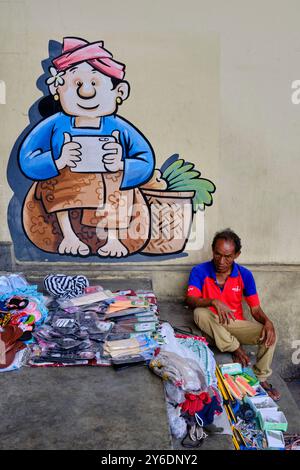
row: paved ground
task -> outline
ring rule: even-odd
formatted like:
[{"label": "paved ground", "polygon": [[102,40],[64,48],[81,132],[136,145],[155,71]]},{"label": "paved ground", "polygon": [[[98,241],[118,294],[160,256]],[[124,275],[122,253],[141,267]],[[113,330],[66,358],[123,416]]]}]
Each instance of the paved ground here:
[{"label": "paved ground", "polygon": [[[140,449],[165,450],[180,448],[180,444],[170,437],[166,411],[162,381],[145,367],[135,367],[117,372],[108,367],[36,368],[26,368],[18,371],[0,374],[1,399],[0,442],[0,449],[84,449],[107,450]],[[190,327],[196,332],[191,313],[178,303],[161,301],[160,306],[161,319],[169,321],[173,326],[185,328]],[[281,389],[283,396],[280,404],[288,419],[290,432],[300,431],[300,412],[288,388],[276,373],[272,382]],[[231,437],[224,435],[217,435],[207,438],[200,449],[232,449]],[[151,288],[151,281],[137,280],[129,285],[115,281],[108,284],[112,289],[121,288]],[[300,383],[288,384],[295,398],[299,397]],[[220,362],[228,361],[228,357],[216,355],[216,359]]]},{"label": "paved ground", "polygon": [[[288,382],[286,382],[286,384],[290,392],[298,406],[299,409],[300,405],[300,379],[299,379]],[[300,427],[300,422],[299,424],[299,429]],[[300,430],[299,431],[300,433]]]}]

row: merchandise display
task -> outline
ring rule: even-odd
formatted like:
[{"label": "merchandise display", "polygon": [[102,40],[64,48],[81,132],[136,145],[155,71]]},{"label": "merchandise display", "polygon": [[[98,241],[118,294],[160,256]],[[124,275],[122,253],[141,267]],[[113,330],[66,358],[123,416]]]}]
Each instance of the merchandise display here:
[{"label": "merchandise display", "polygon": [[49,287],[50,282],[53,290],[53,282],[57,290],[58,280],[61,293],[59,297],[55,294],[52,301],[48,306],[49,312],[48,317],[43,326],[34,333],[35,342],[32,346],[32,356],[29,364],[36,367],[47,366],[73,366],[78,365],[87,366],[113,366],[117,368],[142,363],[146,364],[152,357],[157,346],[154,338],[159,322],[155,294],[147,292],[145,296],[141,290],[137,293],[131,290],[125,292],[121,291],[113,292],[106,290],[101,286],[89,286],[89,282],[82,276],[76,276],[72,278],[62,275],[51,275],[46,278],[44,283]]},{"label": "merchandise display", "polygon": [[214,424],[216,416],[228,418],[234,446],[236,450],[289,450],[300,449],[300,436],[287,433],[288,423],[284,414],[260,384],[251,367],[243,367],[238,363],[231,363],[218,366],[205,338],[172,327],[169,323],[160,321],[157,299],[153,291],[133,290],[119,290],[114,292],[99,286],[90,286],[84,275],[68,276],[61,274],[49,274],[43,282],[50,297],[45,297],[34,284],[30,286],[22,274],[12,274],[0,277],[0,372],[9,372],[17,370],[24,366],[35,367],[109,366],[117,370],[138,366],[146,366],[163,380],[171,433],[185,449],[199,447],[210,434],[224,430]]},{"label": "merchandise display", "polygon": [[223,398],[223,403],[233,434],[232,439],[236,450],[281,450],[285,448],[285,444],[283,432],[287,430],[288,424],[284,413],[278,409],[278,405],[272,400],[261,386],[255,375],[250,367],[246,367],[241,370],[233,364],[231,370],[228,364],[218,367],[217,368],[218,387],[222,394]]}]

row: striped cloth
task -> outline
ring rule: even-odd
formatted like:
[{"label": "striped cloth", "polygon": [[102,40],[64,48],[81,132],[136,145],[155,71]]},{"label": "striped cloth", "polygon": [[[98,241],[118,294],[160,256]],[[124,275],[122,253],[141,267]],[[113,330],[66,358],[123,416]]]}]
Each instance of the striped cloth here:
[{"label": "striped cloth", "polygon": [[79,275],[73,276],[69,276],[62,274],[52,274],[47,276],[44,280],[44,284],[45,288],[53,297],[63,299],[69,299],[80,296],[84,293],[85,288],[89,286],[88,280],[85,276]]}]

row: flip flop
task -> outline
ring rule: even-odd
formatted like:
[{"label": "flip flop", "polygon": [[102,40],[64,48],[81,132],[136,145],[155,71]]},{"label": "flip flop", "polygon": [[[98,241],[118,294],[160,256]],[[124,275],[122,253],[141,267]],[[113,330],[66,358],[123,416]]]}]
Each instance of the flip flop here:
[{"label": "flip flop", "polygon": [[[260,382],[260,384],[262,387],[267,393],[274,401],[279,401],[281,397],[280,394],[277,389],[272,386],[272,384],[267,384],[269,385],[265,386]],[[276,393],[280,396],[277,397],[273,394]]]}]

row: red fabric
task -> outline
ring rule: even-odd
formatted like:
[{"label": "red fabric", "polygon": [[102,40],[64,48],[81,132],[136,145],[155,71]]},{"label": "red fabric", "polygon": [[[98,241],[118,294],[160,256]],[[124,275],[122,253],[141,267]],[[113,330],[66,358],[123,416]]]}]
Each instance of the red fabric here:
[{"label": "red fabric", "polygon": [[260,305],[260,301],[259,300],[258,294],[256,294],[246,297],[245,298],[246,301],[250,308],[251,307],[255,307]]},{"label": "red fabric", "polygon": [[[212,278],[206,277],[201,293],[201,290],[194,286],[189,286],[187,294],[189,296],[193,296],[201,298],[208,298],[219,299],[227,305],[233,310],[235,318],[239,320],[244,320],[242,306],[243,290],[244,288],[241,276],[236,277],[229,277],[226,282],[224,289],[220,291],[220,289]],[[249,306],[254,307],[260,305],[258,294],[253,295],[245,298],[245,299]],[[214,307],[208,307],[212,312],[216,314]]]},{"label": "red fabric", "polygon": [[187,296],[202,297],[202,293],[200,289],[194,286],[188,286],[187,292]]},{"label": "red fabric", "polygon": [[186,400],[182,403],[179,405],[182,409],[183,412],[187,412],[192,416],[199,411],[203,409],[205,405],[210,403],[211,402],[211,398],[207,392],[202,392],[199,394],[186,393],[185,396]]}]

